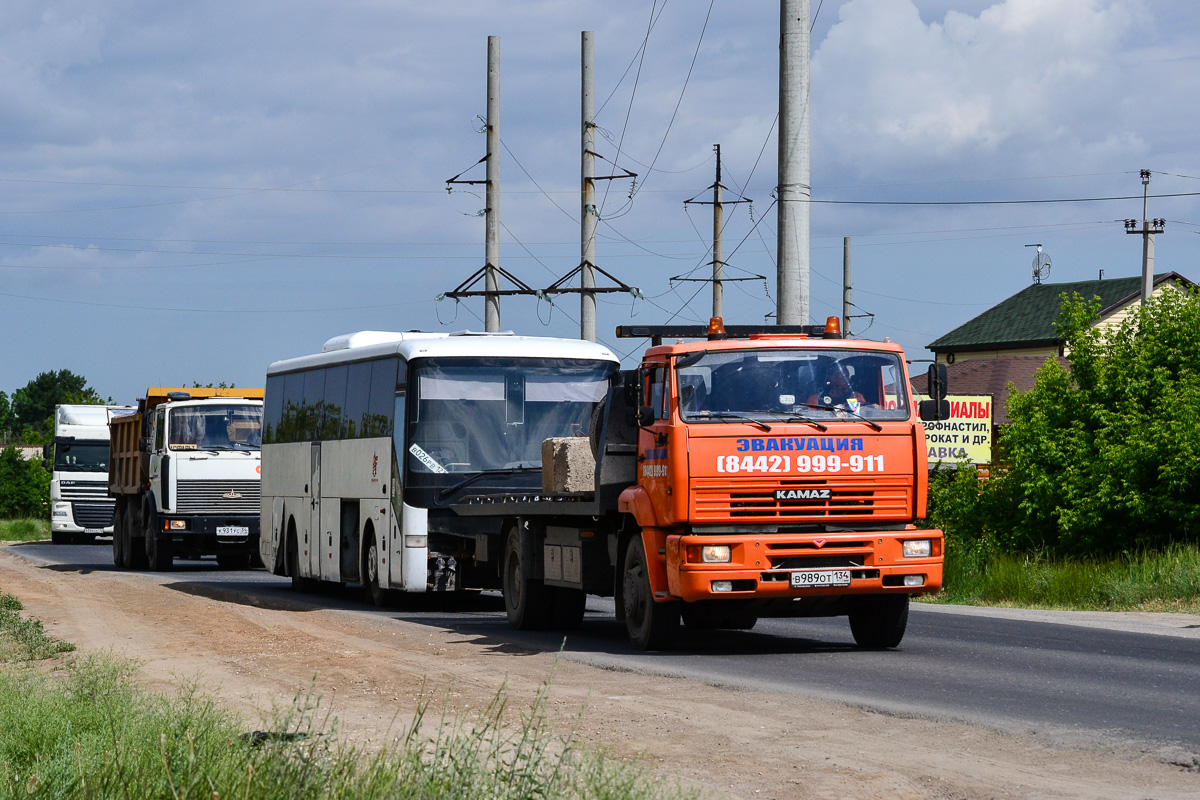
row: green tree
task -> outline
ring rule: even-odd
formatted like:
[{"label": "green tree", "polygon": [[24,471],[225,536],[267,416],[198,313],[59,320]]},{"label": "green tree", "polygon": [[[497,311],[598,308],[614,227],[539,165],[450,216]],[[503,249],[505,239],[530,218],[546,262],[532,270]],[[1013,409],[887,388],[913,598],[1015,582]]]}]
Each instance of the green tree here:
[{"label": "green tree", "polygon": [[23,387],[14,392],[11,402],[11,412],[14,419],[13,429],[43,436],[52,429],[54,408],[57,404],[68,403],[100,404],[106,402],[94,390],[87,386],[87,379],[66,369],[41,373]]},{"label": "green tree", "polygon": [[15,426],[15,418],[12,412],[11,403],[10,399],[6,392],[0,391],[0,433],[4,433],[11,432]]},{"label": "green tree", "polygon": [[0,451],[0,518],[48,517],[50,473],[44,468],[39,460],[27,461],[16,447],[8,447]]},{"label": "green tree", "polygon": [[1069,372],[1051,359],[1039,370],[1035,387],[1025,393],[1013,392],[1007,405],[1012,422],[999,442],[1001,461],[984,490],[993,498],[990,526],[1001,542],[1014,549],[1071,554],[1113,553],[1136,548],[1158,548],[1175,541],[1200,542],[1200,292],[1164,291],[1133,311],[1115,331],[1096,328],[1099,302],[1065,296],[1058,327],[1068,352]]}]

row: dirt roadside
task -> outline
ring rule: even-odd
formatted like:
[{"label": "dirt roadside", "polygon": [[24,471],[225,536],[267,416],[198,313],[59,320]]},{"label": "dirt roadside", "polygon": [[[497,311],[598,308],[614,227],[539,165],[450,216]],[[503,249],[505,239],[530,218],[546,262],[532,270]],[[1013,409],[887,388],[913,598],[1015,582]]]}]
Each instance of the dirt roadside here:
[{"label": "dirt roadside", "polygon": [[50,634],[88,650],[109,650],[141,661],[146,682],[164,690],[193,677],[256,726],[274,708],[287,707],[297,692],[313,688],[340,722],[342,733],[357,740],[382,740],[409,722],[422,686],[460,713],[484,707],[505,684],[513,708],[527,708],[545,679],[555,670],[549,702],[565,719],[579,717],[579,736],[584,743],[624,757],[640,756],[681,781],[729,798],[1040,798],[1192,798],[1200,795],[1200,775],[1140,754],[1054,747],[1031,736],[1004,734],[965,724],[893,717],[826,701],[751,691],[727,691],[692,682],[613,672],[570,662],[555,663],[552,655],[482,645],[472,637],[394,618],[363,617],[336,610],[257,607],[169,589],[170,578],[113,572],[62,571],[35,565],[0,546],[0,591],[17,596]]}]

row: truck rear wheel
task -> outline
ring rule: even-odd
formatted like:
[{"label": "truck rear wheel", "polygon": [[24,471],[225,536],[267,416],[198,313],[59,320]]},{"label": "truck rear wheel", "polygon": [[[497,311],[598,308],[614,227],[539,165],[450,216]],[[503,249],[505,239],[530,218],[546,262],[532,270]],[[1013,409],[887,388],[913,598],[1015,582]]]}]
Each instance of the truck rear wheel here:
[{"label": "truck rear wheel", "polygon": [[123,552],[128,568],[136,570],[145,570],[148,566],[148,561],[146,556],[145,541],[143,536],[135,536],[135,533],[141,533],[140,518],[134,514],[133,510],[127,505],[124,517],[123,534]]},{"label": "truck rear wheel", "polygon": [[542,630],[548,627],[552,614],[550,593],[543,581],[526,577],[523,572],[519,531],[511,530],[506,541],[503,565],[502,589],[509,626],[519,630]]},{"label": "truck rear wheel", "polygon": [[677,636],[680,620],[680,610],[678,602],[656,603],[650,586],[648,562],[641,535],[635,535],[629,541],[626,552],[622,591],[622,599],[627,630],[631,642],[638,650],[656,650],[668,648]]},{"label": "truck rear wheel", "polygon": [[120,568],[128,568],[128,561],[125,555],[124,544],[122,533],[124,525],[124,518],[125,514],[123,506],[119,505],[114,512],[112,541],[113,553],[113,561],[114,565]]},{"label": "truck rear wheel", "polygon": [[874,595],[858,598],[849,612],[850,627],[855,641],[860,647],[868,649],[882,649],[895,647],[899,645],[905,634],[909,611],[910,599],[908,595]]}]

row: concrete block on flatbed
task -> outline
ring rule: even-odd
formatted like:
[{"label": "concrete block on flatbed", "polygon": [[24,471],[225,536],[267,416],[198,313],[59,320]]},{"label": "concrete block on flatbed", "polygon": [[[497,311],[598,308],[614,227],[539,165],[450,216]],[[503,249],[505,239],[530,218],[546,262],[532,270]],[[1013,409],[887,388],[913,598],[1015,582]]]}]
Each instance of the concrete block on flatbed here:
[{"label": "concrete block on flatbed", "polygon": [[590,492],[595,490],[595,462],[588,437],[558,437],[544,440],[542,444],[542,480],[544,492]]}]

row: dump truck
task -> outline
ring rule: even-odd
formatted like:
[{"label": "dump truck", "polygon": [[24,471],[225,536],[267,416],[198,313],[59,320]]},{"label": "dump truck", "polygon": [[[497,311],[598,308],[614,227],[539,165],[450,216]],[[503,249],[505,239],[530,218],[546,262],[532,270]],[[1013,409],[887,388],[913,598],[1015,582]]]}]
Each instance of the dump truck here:
[{"label": "dump truck", "polygon": [[114,500],[113,529],[113,556],[116,566],[134,569],[170,570],[174,557],[193,558],[215,556],[222,568],[250,567],[258,557],[263,389],[150,387],[131,412],[111,417],[108,492]]},{"label": "dump truck", "polygon": [[52,543],[91,543],[96,537],[111,534],[114,504],[107,492],[107,474],[109,454],[109,418],[114,412],[125,413],[133,410],[129,407],[79,404],[62,404],[55,407],[53,441],[43,447],[44,464],[51,471],[50,492],[50,522]]},{"label": "dump truck", "polygon": [[573,628],[582,623],[587,594],[611,597],[636,649],[670,647],[682,623],[691,629],[750,629],[762,617],[847,616],[855,643],[864,648],[894,648],[905,636],[910,598],[937,592],[942,583],[943,533],[916,525],[926,513],[927,453],[922,421],[948,416],[944,368],[931,367],[930,399],[914,407],[904,352],[897,343],[842,339],[837,317],[822,326],[726,326],[716,317],[706,326],[620,326],[616,335],[652,339],[637,368],[618,372],[585,435],[555,437],[543,443],[541,491],[478,492],[457,495],[449,507],[461,522],[443,528],[499,532],[477,534],[473,561],[487,561],[499,580],[510,625],[518,629]]}]

